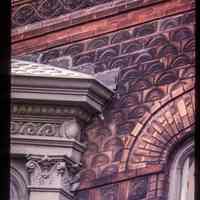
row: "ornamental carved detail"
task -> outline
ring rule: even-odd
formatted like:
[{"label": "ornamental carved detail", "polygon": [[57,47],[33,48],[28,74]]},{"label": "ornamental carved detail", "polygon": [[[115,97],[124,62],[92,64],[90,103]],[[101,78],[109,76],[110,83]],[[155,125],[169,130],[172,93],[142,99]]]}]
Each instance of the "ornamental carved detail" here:
[{"label": "ornamental carved detail", "polygon": [[[66,165],[64,161],[58,159],[58,160],[50,158],[50,157],[45,155],[44,157],[36,157],[30,156],[28,157],[28,161],[26,164],[27,171],[29,172],[30,176],[30,182],[31,186],[49,186],[51,185],[58,186],[59,183],[66,171]],[[56,183],[57,181],[57,185]]]},{"label": "ornamental carved detail", "polygon": [[58,137],[62,137],[70,139],[74,139],[79,140],[80,138],[81,132],[81,128],[79,124],[76,120],[72,119],[73,120],[67,120],[61,123],[43,122],[32,122],[31,120],[27,122],[28,121],[11,121],[11,127],[10,132],[11,130],[11,135],[20,135],[35,136],[39,136]]},{"label": "ornamental carved detail", "polygon": [[10,130],[12,135],[22,135],[39,136],[55,136],[59,137],[59,124],[54,123],[50,123],[34,122],[29,122],[15,121],[11,121],[11,130]]},{"label": "ornamental carved detail", "polygon": [[81,128],[79,124],[76,120],[69,120],[64,122],[63,122],[60,128],[60,135],[61,135],[67,138],[72,139],[72,138],[75,139],[79,140],[80,138],[81,132]]},{"label": "ornamental carved detail", "polygon": [[42,156],[44,157],[38,156],[28,155],[27,157],[28,161],[26,164],[26,168],[29,174],[30,186],[31,187],[43,187],[56,188],[54,187],[60,188],[70,193],[73,193],[79,186],[80,176],[79,172],[80,168],[80,164],[73,164],[69,162],[69,161],[62,157],[54,157],[46,155]]}]

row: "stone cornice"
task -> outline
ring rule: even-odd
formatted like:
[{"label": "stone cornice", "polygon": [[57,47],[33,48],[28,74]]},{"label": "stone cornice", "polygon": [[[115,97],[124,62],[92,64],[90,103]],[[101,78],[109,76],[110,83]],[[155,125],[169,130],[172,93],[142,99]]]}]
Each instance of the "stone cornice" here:
[{"label": "stone cornice", "polygon": [[[81,76],[74,76],[72,73],[72,76],[64,75],[64,70],[67,74],[69,70],[61,69],[63,70],[61,74],[56,74],[52,76],[43,75],[43,71],[41,71],[41,74],[36,74],[33,69],[32,74],[30,74],[23,72],[27,69],[25,64],[29,63],[31,65],[35,68],[40,67],[40,64],[28,62],[23,62],[20,64],[25,65],[25,70],[20,73],[13,72],[11,82],[11,97],[13,103],[18,102],[24,103],[24,101],[30,103],[45,104],[49,104],[71,106],[76,106],[90,111],[91,114],[95,113],[102,112],[105,103],[112,97],[113,93],[110,89],[107,88],[101,83],[91,76],[82,74],[83,73],[76,73]],[[11,65],[15,66],[15,62]],[[42,65],[46,67],[49,65]],[[58,67],[54,70],[59,69]]]},{"label": "stone cornice", "polygon": [[57,137],[58,138],[54,137],[55,138],[44,136],[27,136],[21,135],[16,136],[16,135],[11,137],[11,143],[27,145],[34,145],[38,146],[43,145],[43,146],[52,147],[57,146],[55,147],[60,147],[64,148],[71,147],[75,148],[82,152],[84,151],[86,147],[84,144],[80,143],[74,139],[69,139]]},{"label": "stone cornice", "polygon": [[[99,84],[95,81],[91,80],[63,80],[55,79],[54,81],[50,79],[46,79],[38,77],[37,78],[23,77],[13,77],[12,82],[11,97],[14,102],[24,102],[25,99],[27,103],[28,102],[36,102],[53,104],[71,106],[77,106],[82,107],[85,109],[89,109],[93,112],[101,112],[103,109],[103,104],[112,96],[112,92],[108,90],[99,92],[100,89],[106,88]],[[39,84],[37,86],[35,83],[35,87],[32,83],[34,82]],[[70,85],[70,89],[65,86]],[[80,85],[80,88],[77,86]]]},{"label": "stone cornice", "polygon": [[22,156],[24,155],[37,153],[37,155],[45,155],[45,154],[53,156],[62,156],[64,155],[74,162],[75,162],[79,163],[81,159],[81,156],[86,149],[85,145],[73,139],[69,139],[57,137],[57,138],[53,137],[35,136],[13,135],[15,136],[11,136],[11,152],[12,156],[17,156],[21,155]]}]

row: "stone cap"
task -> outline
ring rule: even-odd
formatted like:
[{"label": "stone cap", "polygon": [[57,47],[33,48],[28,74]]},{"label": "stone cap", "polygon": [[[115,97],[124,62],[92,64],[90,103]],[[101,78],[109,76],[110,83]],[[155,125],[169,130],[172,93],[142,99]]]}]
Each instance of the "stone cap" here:
[{"label": "stone cap", "polygon": [[65,69],[48,65],[26,61],[12,59],[11,64],[11,98],[12,102],[31,103],[36,103],[61,105],[76,106],[81,107],[87,110],[91,113],[102,112],[105,105],[113,96],[114,92],[111,90],[101,82],[91,75],[86,74]]},{"label": "stone cap", "polygon": [[36,63],[28,61],[25,61],[13,59],[11,61],[11,75],[22,76],[32,76],[43,77],[62,78],[68,78],[87,79],[96,79],[93,76],[82,73],[69,70],[44,64]]}]

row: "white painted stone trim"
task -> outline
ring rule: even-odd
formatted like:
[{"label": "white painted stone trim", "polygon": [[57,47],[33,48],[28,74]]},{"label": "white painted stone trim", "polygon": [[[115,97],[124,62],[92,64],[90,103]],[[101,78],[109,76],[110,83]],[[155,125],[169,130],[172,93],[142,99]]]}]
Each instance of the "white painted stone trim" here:
[{"label": "white painted stone trim", "polygon": [[194,153],[194,142],[195,141],[191,140],[180,149],[177,153],[174,158],[170,169],[169,180],[169,187],[168,200],[181,200],[180,194],[181,190],[181,172],[184,162],[189,155],[193,153]]}]

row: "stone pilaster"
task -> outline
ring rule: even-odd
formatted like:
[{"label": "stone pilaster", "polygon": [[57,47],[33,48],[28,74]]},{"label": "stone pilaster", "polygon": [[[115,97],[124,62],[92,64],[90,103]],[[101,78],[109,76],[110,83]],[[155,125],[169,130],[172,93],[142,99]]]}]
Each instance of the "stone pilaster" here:
[{"label": "stone pilaster", "polygon": [[[90,75],[85,74],[51,66],[16,60],[12,60],[12,71],[11,96],[12,100],[11,111],[11,156],[21,163],[20,167],[25,171],[24,175],[27,181],[26,185],[28,185],[29,200],[72,200],[75,192],[79,186],[79,180],[80,162],[83,154],[86,148],[87,139],[84,134],[85,128],[91,121],[92,118],[102,112],[106,104],[113,94],[111,90],[107,88]],[[28,154],[26,168],[25,170],[24,157]],[[19,169],[18,164],[14,168]]]}]

